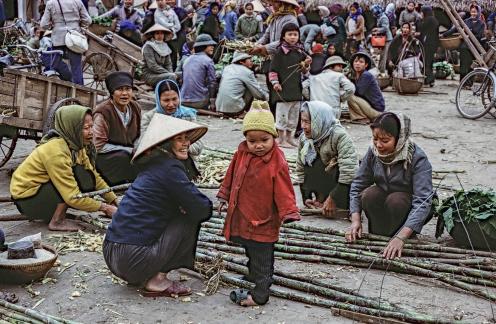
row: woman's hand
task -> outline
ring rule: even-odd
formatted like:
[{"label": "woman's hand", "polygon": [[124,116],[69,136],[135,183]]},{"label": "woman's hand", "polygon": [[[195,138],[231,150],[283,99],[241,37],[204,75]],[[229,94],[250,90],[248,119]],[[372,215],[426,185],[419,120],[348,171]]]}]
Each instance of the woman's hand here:
[{"label": "woman's hand", "polygon": [[310,66],[312,62],[312,58],[309,56],[308,55],[304,61],[306,67]]},{"label": "woman's hand", "polygon": [[333,199],[329,196],[325,201],[323,205],[322,212],[323,215],[326,216],[334,216],[334,215],[336,212],[336,205]]},{"label": "woman's hand", "polygon": [[283,91],[282,90],[282,86],[278,83],[275,83],[273,87],[274,91],[279,92]]},{"label": "woman's hand", "polygon": [[347,241],[349,242],[353,242],[355,241],[362,236],[362,229],[361,218],[360,213],[353,213],[351,216],[351,221],[352,223],[350,227],[350,232],[345,236]]},{"label": "woman's hand", "polygon": [[116,206],[105,203],[102,203],[99,210],[103,212],[107,217],[112,218],[113,214],[117,211],[117,207]]},{"label": "woman's hand", "polygon": [[388,260],[392,260],[396,258],[396,257],[400,258],[401,256],[402,250],[405,244],[403,240],[395,236],[389,243],[383,252],[383,257]]}]

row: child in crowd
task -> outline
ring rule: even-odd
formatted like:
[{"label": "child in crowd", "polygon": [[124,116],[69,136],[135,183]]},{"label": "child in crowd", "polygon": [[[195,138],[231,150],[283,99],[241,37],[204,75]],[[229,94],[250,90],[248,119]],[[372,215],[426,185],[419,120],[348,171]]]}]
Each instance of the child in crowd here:
[{"label": "child in crowd", "polygon": [[323,69],[326,59],[326,57],[324,53],[323,54],[324,49],[323,45],[319,43],[316,43],[312,48],[312,53],[311,55],[312,61],[310,69],[310,73],[311,75],[315,75],[321,73]]},{"label": "child in crowd", "polygon": [[269,289],[273,281],[274,261],[274,244],[278,239],[280,226],[285,222],[301,220],[296,203],[295,196],[289,173],[289,169],[283,153],[274,142],[277,132],[274,126],[274,118],[266,102],[254,101],[250,110],[246,115],[243,122],[243,133],[246,139],[239,146],[228,169],[226,176],[217,195],[220,201],[219,211],[228,203],[227,214],[224,229],[224,234],[227,240],[240,244],[244,247],[249,260],[248,264],[249,274],[243,279],[255,283],[255,288],[249,291],[242,289],[237,289],[231,292],[230,297],[233,302],[243,306],[253,306],[266,304],[269,298]]},{"label": "child in crowd", "polygon": [[311,57],[306,55],[304,51],[303,45],[300,41],[299,27],[295,24],[289,23],[282,28],[280,43],[272,61],[269,74],[269,79],[272,85],[272,97],[276,103],[276,126],[279,137],[277,143],[282,147],[298,146],[294,139],[294,133],[297,127],[300,106],[302,99],[302,78],[309,71],[312,60]]}]

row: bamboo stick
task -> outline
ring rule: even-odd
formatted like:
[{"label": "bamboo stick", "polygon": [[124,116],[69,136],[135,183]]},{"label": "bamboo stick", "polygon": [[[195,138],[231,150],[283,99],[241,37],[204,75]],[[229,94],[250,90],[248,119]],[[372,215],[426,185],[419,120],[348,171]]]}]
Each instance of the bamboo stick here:
[{"label": "bamboo stick", "polygon": [[111,187],[95,191],[77,194],[77,195],[72,198],[75,199],[79,199],[88,197],[92,197],[105,194],[114,191],[123,191],[128,189],[131,185],[130,183],[126,183],[128,184],[124,184]]},{"label": "bamboo stick", "polygon": [[0,221],[17,221],[28,220],[28,218],[18,212],[14,212],[14,213],[0,215]]},{"label": "bamboo stick", "polygon": [[20,320],[20,323],[43,324],[45,322],[32,318],[28,317],[8,309],[2,308],[0,308],[0,316],[6,319],[11,319],[15,321],[15,323],[19,322]]}]

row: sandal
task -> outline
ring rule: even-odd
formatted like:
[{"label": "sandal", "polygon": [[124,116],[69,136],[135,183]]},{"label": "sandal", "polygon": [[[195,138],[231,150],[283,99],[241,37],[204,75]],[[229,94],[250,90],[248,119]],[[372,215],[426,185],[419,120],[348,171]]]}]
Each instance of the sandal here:
[{"label": "sandal", "polygon": [[173,282],[168,288],[162,291],[149,291],[145,290],[141,291],[141,295],[144,297],[177,297],[191,295],[192,292],[190,288],[176,282]]},{"label": "sandal", "polygon": [[231,292],[229,296],[232,302],[236,303],[237,305],[241,305],[241,302],[247,299],[249,292],[248,290],[240,288],[239,288],[232,291]]}]

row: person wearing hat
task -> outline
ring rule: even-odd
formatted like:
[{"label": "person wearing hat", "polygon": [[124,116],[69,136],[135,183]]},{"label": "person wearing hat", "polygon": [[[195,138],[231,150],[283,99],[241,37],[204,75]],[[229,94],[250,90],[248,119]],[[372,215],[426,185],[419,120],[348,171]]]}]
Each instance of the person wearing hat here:
[{"label": "person wearing hat", "polygon": [[177,38],[176,34],[181,30],[181,24],[179,19],[173,8],[171,6],[168,1],[164,0],[156,0],[155,2],[156,8],[154,12],[154,23],[162,26],[166,28],[172,32],[172,36],[171,41]]},{"label": "person wearing hat", "polygon": [[217,84],[214,62],[211,57],[213,55],[216,43],[209,34],[200,34],[197,38],[194,47],[195,53],[186,60],[183,65],[181,94],[184,106],[199,109],[205,109],[210,108],[215,109],[215,99]]},{"label": "person wearing hat", "polygon": [[166,41],[172,37],[172,31],[158,24],[156,24],[145,32],[145,37],[149,37],[142,49],[144,62],[143,71],[143,75],[142,77],[146,84],[154,88],[159,81],[166,79],[176,80],[176,75],[173,68],[171,57],[172,52]]},{"label": "person wearing hat", "polygon": [[107,230],[103,246],[103,254],[107,265],[112,273],[131,284],[144,287],[141,293],[143,297],[165,297],[182,296],[191,294],[191,289],[179,282],[168,279],[167,275],[169,271],[180,268],[194,269],[196,247],[201,223],[212,216],[212,202],[189,180],[183,163],[188,157],[189,146],[201,138],[207,131],[207,127],[162,114],[155,114],[152,119],[133,157],[133,163],[139,165],[140,173],[125,194]]},{"label": "person wearing hat", "polygon": [[252,290],[237,289],[231,292],[230,297],[233,302],[243,306],[251,306],[262,305],[268,302],[274,267],[274,243],[278,241],[279,227],[286,222],[299,221],[300,217],[290,176],[288,164],[283,153],[274,140],[278,135],[274,124],[274,119],[267,102],[254,101],[250,110],[244,118],[242,130],[246,140],[241,143],[234,155],[217,195],[220,202],[219,212],[227,205],[227,214],[224,227],[224,235],[226,240],[234,242],[243,246],[249,259],[247,279],[256,285]]},{"label": "person wearing hat", "polygon": [[30,219],[40,219],[48,223],[48,229],[55,231],[79,231],[82,227],[76,222],[65,218],[68,207],[89,212],[102,211],[110,218],[116,210],[116,195],[111,192],[103,195],[106,202],[101,202],[92,198],[75,198],[81,192],[105,189],[109,187],[96,170],[95,165],[96,152],[92,142],[92,130],[93,120],[91,108],[76,105],[60,107],[55,114],[55,126],[41,140],[39,144],[14,172],[10,184],[10,192],[16,206],[21,213]]},{"label": "person wearing hat", "polygon": [[358,167],[358,156],[352,138],[340,123],[339,118],[340,111],[339,106],[333,107],[322,101],[309,101],[303,103],[300,112],[300,118],[303,131],[299,138],[298,154],[296,162],[296,181],[300,186],[303,203],[310,208],[322,208],[324,216],[334,216],[337,207],[344,210],[349,210],[349,197],[350,187]]},{"label": "person wearing hat", "polygon": [[93,128],[94,138],[94,143],[98,153],[96,161],[97,169],[105,180],[111,185],[115,185],[133,181],[136,176],[136,169],[130,164],[131,156],[133,151],[134,143],[140,135],[141,109],[137,103],[132,100],[133,90],[133,78],[128,72],[119,71],[110,73],[106,78],[105,82],[111,98],[104,101],[97,106],[94,111],[94,124]]},{"label": "person wearing hat", "polygon": [[254,11],[254,7],[253,3],[249,2],[244,5],[244,13],[239,18],[236,24],[235,33],[236,39],[240,40],[244,40],[255,41],[259,39],[262,31],[260,22],[256,15]]},{"label": "person wearing hat", "polygon": [[347,100],[355,91],[355,86],[342,72],[343,68],[347,65],[340,56],[332,56],[326,60],[324,67],[323,72],[317,75],[311,75],[307,81],[304,81],[304,95],[312,101],[320,101],[324,102],[330,106],[335,110],[339,112],[341,103]]},{"label": "person wearing hat", "polygon": [[296,0],[275,0],[271,2],[272,4],[273,12],[266,20],[267,27],[261,38],[257,41],[255,46],[250,53],[253,55],[272,55],[277,52],[282,30],[285,25],[290,23],[298,25],[297,12],[299,6]]},{"label": "person wearing hat", "polygon": [[355,92],[348,100],[348,104],[351,120],[356,122],[368,124],[382,112],[385,110],[385,103],[384,98],[376,79],[368,70],[371,69],[372,61],[369,55],[364,52],[357,52],[351,56],[350,61],[352,65],[353,79],[355,86]]},{"label": "person wearing hat", "polygon": [[124,38],[139,46],[142,46],[141,39],[141,35],[139,31],[143,28],[143,23],[141,15],[138,10],[134,9],[134,0],[124,0],[116,6],[110,10],[99,16],[95,19],[108,18],[115,20],[115,32]]},{"label": "person wearing hat", "polygon": [[248,54],[240,52],[234,52],[232,63],[224,68],[221,79],[216,101],[216,105],[217,111],[230,115],[238,115],[251,105],[252,99],[264,100],[268,100],[268,92],[262,89],[255,76],[252,70],[253,64],[251,60],[252,56]]},{"label": "person wearing hat", "polygon": [[222,23],[224,30],[222,34],[222,38],[229,40],[234,40],[236,36],[235,35],[235,30],[238,18],[236,11],[236,0],[228,0],[224,5],[221,11],[220,15]]},{"label": "person wearing hat", "polygon": [[313,43],[321,41],[325,42],[328,37],[336,33],[336,31],[330,26],[323,25],[321,26],[314,24],[310,24],[300,27],[300,40],[304,45],[305,51],[310,53]]}]

